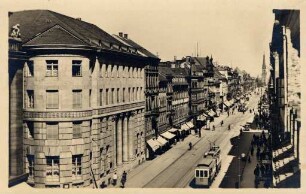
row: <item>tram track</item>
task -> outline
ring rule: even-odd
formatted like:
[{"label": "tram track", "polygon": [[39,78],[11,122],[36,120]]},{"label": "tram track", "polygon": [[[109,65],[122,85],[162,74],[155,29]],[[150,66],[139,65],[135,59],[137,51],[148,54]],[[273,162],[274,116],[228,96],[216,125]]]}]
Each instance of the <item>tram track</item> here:
[{"label": "tram track", "polygon": [[[187,151],[178,158],[172,162],[169,166],[164,169],[143,186],[145,188],[152,188],[156,187],[161,188],[183,188],[187,186],[193,178],[193,174],[194,174],[193,170],[195,166],[202,158],[203,155],[207,150],[208,152],[209,142],[215,142],[215,144],[225,144],[221,146],[221,150],[225,148],[228,144],[225,140],[229,140],[233,137],[238,135],[241,124],[245,124],[251,115],[238,112],[239,114],[234,115],[234,117],[226,117],[224,120],[224,124],[221,128],[214,131],[207,136],[198,140],[191,151],[194,152]],[[188,165],[188,163],[184,163],[182,167],[182,161],[179,160],[186,160],[189,158],[184,158],[188,152],[190,153],[189,157],[199,156],[191,162],[192,164],[191,166],[185,169],[184,166]],[[231,130],[227,130],[225,126],[229,122],[233,126]],[[215,137],[212,141],[208,140],[213,137]],[[206,147],[205,151],[200,147]],[[183,174],[180,176],[176,173]],[[172,172],[168,169],[173,169]]]},{"label": "tram track", "polygon": [[[193,175],[193,170],[192,170],[199,161],[202,160],[203,154],[207,151],[208,151],[210,141],[211,142],[219,143],[218,142],[223,141],[231,136],[235,135],[235,131],[231,131],[225,130],[226,127],[224,126],[222,131],[216,134],[215,131],[211,131],[208,136],[205,136],[205,139],[201,139],[196,143],[202,142],[201,147],[196,147],[196,144],[191,151],[194,151],[192,152],[190,157],[193,156],[198,156],[189,168],[185,169],[183,167],[180,171],[180,173],[184,175],[181,180],[179,179],[171,184],[172,185],[167,185],[170,183],[165,182],[162,184],[157,187],[163,188],[184,187],[190,182],[190,175],[189,174]],[[183,155],[176,160],[171,163],[171,165],[170,165],[157,175],[153,178],[146,184],[143,187],[151,188],[157,186],[155,183],[158,182],[162,175],[167,171],[169,171],[169,168],[174,168],[175,165],[179,167],[180,166],[179,161],[182,157],[186,155],[186,153],[190,153],[190,151],[187,151]],[[174,172],[169,172],[165,173],[171,178],[163,178],[169,181],[170,180],[174,180],[174,178],[177,178],[177,174],[176,176],[177,171],[172,171]],[[208,148],[205,150],[201,149],[199,148],[203,147]],[[209,140],[213,137],[215,137],[213,141]],[[181,181],[185,179],[188,179],[188,181]],[[184,169],[184,171],[181,170]],[[235,124],[237,123],[236,121]]]}]

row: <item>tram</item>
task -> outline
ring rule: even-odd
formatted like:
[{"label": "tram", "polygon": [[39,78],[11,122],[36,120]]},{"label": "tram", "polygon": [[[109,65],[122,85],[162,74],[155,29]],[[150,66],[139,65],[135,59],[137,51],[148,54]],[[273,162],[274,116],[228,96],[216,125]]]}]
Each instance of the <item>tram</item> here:
[{"label": "tram", "polygon": [[209,151],[205,153],[203,158],[197,166],[195,170],[195,183],[197,186],[210,187],[210,186],[215,178],[219,172],[221,168],[221,151],[219,146],[212,146]]}]

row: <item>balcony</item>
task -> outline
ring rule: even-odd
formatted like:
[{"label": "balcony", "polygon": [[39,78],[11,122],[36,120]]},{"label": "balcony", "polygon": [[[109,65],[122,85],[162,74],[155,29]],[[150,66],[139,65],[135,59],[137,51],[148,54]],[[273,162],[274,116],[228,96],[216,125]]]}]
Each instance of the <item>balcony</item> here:
[{"label": "balcony", "polygon": [[159,115],[159,108],[156,108],[151,110],[151,114],[157,116]]},{"label": "balcony", "polygon": [[159,112],[160,113],[158,108],[157,108],[150,110],[146,111],[145,116],[159,116]]},{"label": "balcony", "polygon": [[191,88],[191,92],[202,92],[203,90],[203,88],[198,87],[196,88]]},{"label": "balcony", "polygon": [[191,99],[191,103],[194,104],[199,104],[204,103],[205,99],[203,98],[199,98],[195,99]]}]

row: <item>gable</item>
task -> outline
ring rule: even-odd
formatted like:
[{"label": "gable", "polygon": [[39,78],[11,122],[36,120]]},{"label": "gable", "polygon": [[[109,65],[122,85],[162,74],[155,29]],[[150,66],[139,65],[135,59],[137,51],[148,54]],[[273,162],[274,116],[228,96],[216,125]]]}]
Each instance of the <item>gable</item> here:
[{"label": "gable", "polygon": [[57,45],[61,44],[70,45],[84,45],[88,46],[88,44],[79,39],[72,34],[70,33],[59,25],[56,25],[51,28],[40,34],[39,34],[32,39],[25,43],[24,46],[35,45],[43,45],[41,44],[48,45]]}]

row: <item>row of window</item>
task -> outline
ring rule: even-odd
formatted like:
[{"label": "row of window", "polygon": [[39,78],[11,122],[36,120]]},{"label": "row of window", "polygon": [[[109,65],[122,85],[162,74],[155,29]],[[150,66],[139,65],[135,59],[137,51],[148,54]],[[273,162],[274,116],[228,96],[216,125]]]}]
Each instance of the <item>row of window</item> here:
[{"label": "row of window", "polygon": [[144,96],[142,95],[143,93],[143,88],[141,87],[130,87],[128,88],[112,88],[100,89],[100,100],[99,105],[101,106],[113,104],[118,103],[124,102],[122,103],[142,100]]},{"label": "row of window", "polygon": [[[46,108],[49,109],[58,109],[59,107],[59,91],[57,90],[46,90]],[[73,95],[73,99],[72,104],[73,108],[76,109],[82,108],[82,90],[72,90]],[[34,99],[35,101],[34,94],[34,90],[28,90],[26,91],[25,102],[25,108],[34,108]]]},{"label": "row of window", "polygon": [[[60,160],[59,156],[46,156],[46,182],[57,182],[59,181],[60,173],[60,167],[59,169],[60,164]],[[72,158],[72,180],[82,179],[82,155],[73,155]],[[27,155],[28,164],[28,168],[27,166],[29,176],[28,178],[33,180],[34,176],[34,166],[35,162],[34,155]]]},{"label": "row of window", "polygon": [[[133,101],[142,100],[143,98],[143,88],[141,87],[131,87],[127,88],[122,88],[120,92],[120,88],[106,88],[105,91],[105,96],[103,93],[104,89],[100,89],[100,98],[99,102],[100,106],[118,103],[123,102],[129,102]],[[58,109],[59,107],[59,91],[57,90],[47,90],[46,93],[46,108],[49,109]],[[72,90],[73,97],[72,104],[73,109],[78,109],[82,108],[82,90]],[[34,90],[28,90],[26,91],[25,100],[25,108],[34,108]],[[91,108],[91,90],[89,90],[89,105]]]},{"label": "row of window", "polygon": [[159,115],[159,120],[160,124],[163,124],[168,122],[168,121],[167,117],[168,119],[166,112],[164,112]]},{"label": "row of window", "polygon": [[186,78],[173,78],[172,82],[179,82],[179,83],[183,82],[187,82]]},{"label": "row of window", "polygon": [[101,64],[100,67],[100,77],[106,77],[106,78],[110,77],[114,78],[115,77],[120,78],[118,77],[129,78],[143,78],[143,69],[138,67],[121,66],[117,65],[113,65]]},{"label": "row of window", "polygon": [[188,116],[189,114],[189,107],[185,105],[181,105],[183,104],[175,106],[174,110],[175,109],[174,119],[175,119]]},{"label": "row of window", "polygon": [[[124,79],[124,77],[133,78],[143,78],[143,69],[136,67],[119,66],[115,65],[108,65],[104,64],[100,66],[100,77],[118,77],[118,79],[121,75]],[[46,60],[46,77],[58,77],[58,67],[59,65],[58,60]],[[81,77],[82,75],[82,60],[72,60],[71,64],[72,66],[72,77]],[[28,61],[25,66],[25,72],[24,72],[26,77],[33,77],[34,75],[34,62],[32,61]],[[124,69],[122,69],[118,67],[122,67]],[[91,68],[89,72],[92,72]]]},{"label": "row of window", "polygon": [[167,105],[167,96],[161,96],[163,97],[159,97],[159,107],[166,107]]},{"label": "row of window", "polygon": [[146,87],[149,88],[156,87],[160,87],[158,86],[159,82],[158,75],[153,76],[152,74],[147,74],[146,79]]},{"label": "row of window", "polygon": [[[47,122],[46,125],[46,138],[49,139],[53,139],[58,140],[59,138],[59,127],[58,122]],[[73,122],[73,139],[82,138],[82,121],[75,121],[77,122]],[[27,124],[27,137],[31,139],[36,139],[34,131],[34,123],[30,121],[29,121],[25,124]]]},{"label": "row of window", "polygon": [[154,96],[150,96],[146,98],[146,110],[148,111],[158,108],[158,98],[155,98]]},{"label": "row of window", "polygon": [[188,98],[189,96],[188,91],[184,91],[178,92],[175,91],[173,94],[173,100],[178,100],[184,98]]}]

